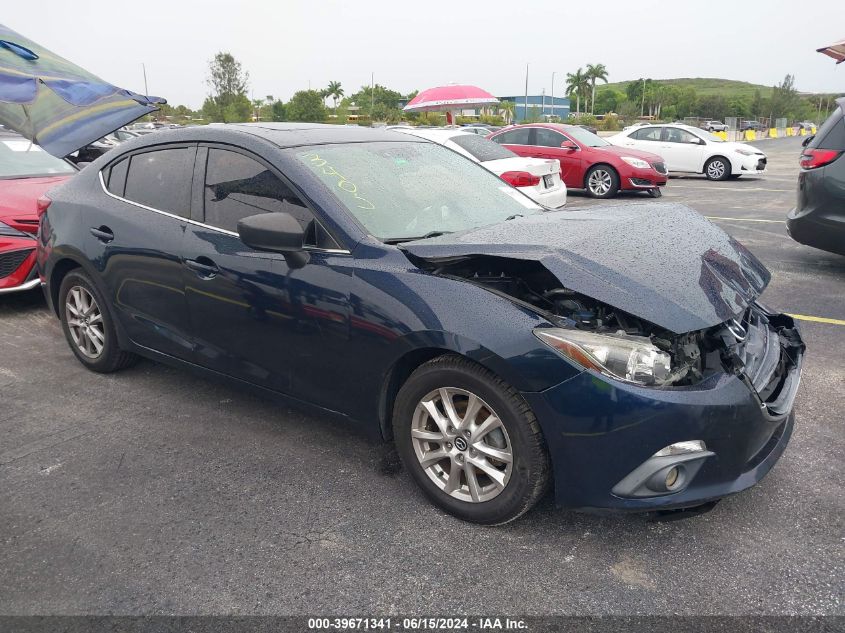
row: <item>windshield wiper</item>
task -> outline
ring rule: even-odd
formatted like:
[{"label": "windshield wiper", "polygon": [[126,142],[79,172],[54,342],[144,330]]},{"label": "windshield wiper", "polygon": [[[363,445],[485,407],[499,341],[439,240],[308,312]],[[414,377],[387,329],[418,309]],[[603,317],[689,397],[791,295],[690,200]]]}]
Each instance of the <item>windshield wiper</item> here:
[{"label": "windshield wiper", "polygon": [[409,241],[413,241],[431,238],[451,233],[451,231],[431,231],[422,236],[414,237],[390,238],[382,240],[384,243],[393,245]]},{"label": "windshield wiper", "polygon": [[524,215],[522,214],[514,214],[505,218],[505,221],[509,221],[517,218],[524,217]]}]

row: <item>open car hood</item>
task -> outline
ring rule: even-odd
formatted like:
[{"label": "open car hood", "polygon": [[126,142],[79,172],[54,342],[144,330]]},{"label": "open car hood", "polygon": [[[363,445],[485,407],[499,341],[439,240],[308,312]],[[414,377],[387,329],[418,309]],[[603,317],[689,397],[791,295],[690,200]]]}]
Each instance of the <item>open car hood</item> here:
[{"label": "open car hood", "polygon": [[549,212],[516,219],[493,225],[402,244],[401,248],[413,258],[419,258],[435,265],[476,256],[485,256],[538,261],[554,275],[564,287],[602,302],[678,334],[715,326],[739,315],[763,291],[770,279],[770,273],[750,251],[695,211],[683,205],[663,203],[628,204],[573,211]]}]

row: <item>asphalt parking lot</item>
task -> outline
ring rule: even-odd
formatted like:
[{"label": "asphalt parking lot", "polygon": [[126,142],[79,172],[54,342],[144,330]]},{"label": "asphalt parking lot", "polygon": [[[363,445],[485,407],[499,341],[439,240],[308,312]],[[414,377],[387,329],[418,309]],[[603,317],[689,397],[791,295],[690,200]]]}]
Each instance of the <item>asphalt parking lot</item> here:
[{"label": "asphalt parking lot", "polygon": [[[524,614],[844,614],[842,579],[845,573],[843,521],[845,370],[845,282],[845,258],[797,245],[786,236],[783,218],[793,202],[800,138],[760,141],[770,160],[767,176],[714,183],[699,177],[672,178],[661,200],[642,199],[647,203],[685,202],[746,244],[770,269],[774,277],[762,300],[769,305],[790,313],[831,321],[802,321],[808,352],[793,438],[781,461],[759,486],[723,501],[708,515],[676,522],[654,522],[643,516],[594,517],[556,509],[549,498],[522,520],[502,528],[484,528],[461,522],[432,508],[397,465],[388,448],[372,445],[338,423],[309,416],[149,361],[108,377],[88,372],[76,361],[38,292],[0,299],[0,614],[216,614],[379,615]],[[572,209],[598,203],[572,192]]]}]

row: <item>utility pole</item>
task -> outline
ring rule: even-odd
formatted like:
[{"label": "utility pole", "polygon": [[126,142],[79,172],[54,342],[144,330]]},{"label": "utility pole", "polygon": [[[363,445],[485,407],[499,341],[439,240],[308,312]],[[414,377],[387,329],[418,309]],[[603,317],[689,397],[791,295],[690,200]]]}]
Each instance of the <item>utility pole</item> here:
[{"label": "utility pole", "polygon": [[553,118],[555,115],[555,109],[554,90],[555,72],[553,72],[551,82],[551,114]]},{"label": "utility pole", "polygon": [[528,95],[528,79],[529,65],[530,64],[526,63],[525,86],[524,107],[524,111],[523,122],[527,121],[528,107],[527,99]]},{"label": "utility pole", "polygon": [[370,121],[372,122],[373,118],[374,104],[374,72],[372,72],[371,75],[371,102]]}]

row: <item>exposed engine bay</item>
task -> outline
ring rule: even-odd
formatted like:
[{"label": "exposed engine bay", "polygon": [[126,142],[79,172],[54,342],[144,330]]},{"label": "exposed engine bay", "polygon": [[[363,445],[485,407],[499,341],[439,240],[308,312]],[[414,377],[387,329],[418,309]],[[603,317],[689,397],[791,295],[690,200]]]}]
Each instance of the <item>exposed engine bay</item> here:
[{"label": "exposed engine bay", "polygon": [[763,401],[776,395],[785,376],[799,354],[790,355],[788,349],[803,350],[803,343],[791,324],[779,324],[756,305],[750,306],[744,314],[731,321],[703,330],[680,334],[676,334],[621,310],[564,287],[551,272],[538,261],[481,255],[439,259],[435,261],[412,257],[416,264],[435,274],[465,280],[485,287],[539,313],[556,325],[602,334],[644,337],[671,357],[671,371],[656,382],[655,386],[664,387],[693,385],[715,372],[730,372],[741,376]]}]

